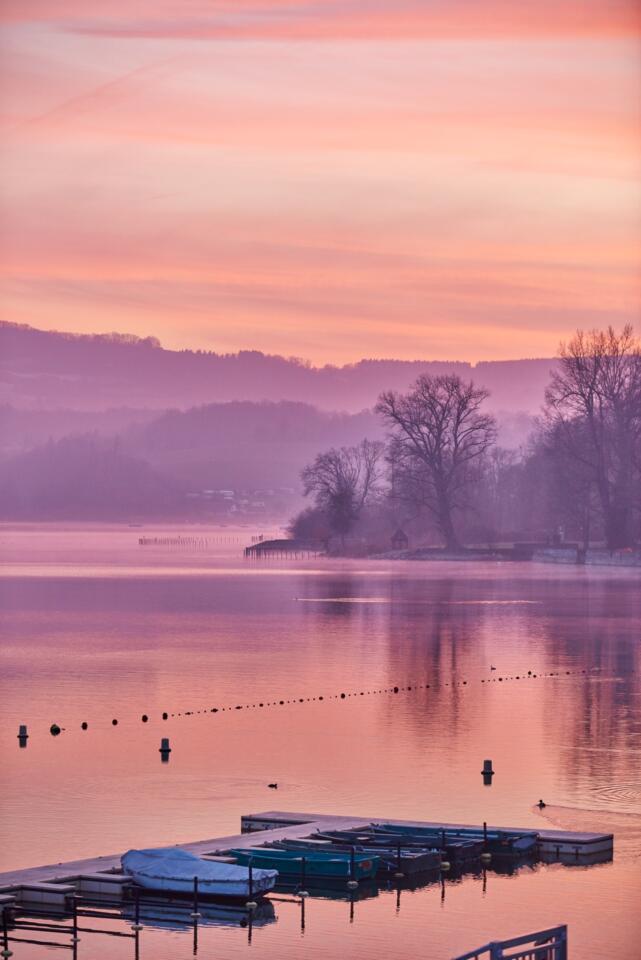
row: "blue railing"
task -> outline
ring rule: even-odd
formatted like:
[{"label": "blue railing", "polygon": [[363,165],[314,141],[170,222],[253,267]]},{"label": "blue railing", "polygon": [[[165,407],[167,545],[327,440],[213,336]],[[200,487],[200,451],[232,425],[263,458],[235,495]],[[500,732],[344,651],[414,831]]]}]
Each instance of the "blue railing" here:
[{"label": "blue railing", "polygon": [[522,936],[500,941],[494,941],[456,958],[454,960],[568,960],[567,943],[567,925],[557,927]]}]

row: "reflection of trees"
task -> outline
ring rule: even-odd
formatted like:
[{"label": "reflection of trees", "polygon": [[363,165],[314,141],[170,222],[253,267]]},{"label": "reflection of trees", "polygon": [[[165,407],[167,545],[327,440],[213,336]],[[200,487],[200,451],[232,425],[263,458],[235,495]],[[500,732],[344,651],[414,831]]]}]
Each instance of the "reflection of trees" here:
[{"label": "reflection of trees", "polygon": [[[422,739],[426,735],[445,741],[466,735],[470,713],[468,695],[488,668],[487,655],[499,664],[505,657],[538,674],[559,673],[559,679],[540,676],[530,688],[542,699],[542,729],[532,729],[532,737],[549,743],[550,762],[560,764],[560,780],[569,784],[629,781],[638,776],[634,766],[641,739],[641,717],[633,712],[639,696],[641,594],[631,580],[612,573],[532,568],[533,575],[515,574],[479,576],[479,567],[459,565],[444,577],[438,567],[427,564],[414,573],[402,568],[380,577],[346,569],[329,576],[301,579],[297,588],[299,595],[314,598],[384,598],[385,604],[313,603],[304,605],[304,615],[325,638],[323,662],[317,668],[325,686],[333,682],[355,690],[360,683],[384,688],[419,681],[431,683],[428,691],[413,691],[411,696],[380,699],[383,722],[392,725],[402,709],[404,725]],[[477,601],[536,600],[535,605],[483,606]],[[452,681],[467,679],[469,687],[452,685]],[[587,670],[585,677],[576,677],[576,670]],[[333,652],[339,662],[327,663]],[[564,679],[566,669],[574,674]]]},{"label": "reflection of trees", "polygon": [[641,597],[628,581],[613,579],[599,580],[595,578],[583,581],[581,596],[569,597],[561,584],[554,584],[554,615],[550,619],[550,640],[547,645],[547,669],[563,674],[565,670],[587,670],[584,676],[546,682],[544,688],[546,725],[550,737],[558,738],[559,727],[563,731],[561,759],[562,776],[576,788],[581,782],[609,783],[616,792],[617,782],[638,778],[638,753],[641,736],[641,716],[635,707],[639,699],[639,624],[641,620]]}]

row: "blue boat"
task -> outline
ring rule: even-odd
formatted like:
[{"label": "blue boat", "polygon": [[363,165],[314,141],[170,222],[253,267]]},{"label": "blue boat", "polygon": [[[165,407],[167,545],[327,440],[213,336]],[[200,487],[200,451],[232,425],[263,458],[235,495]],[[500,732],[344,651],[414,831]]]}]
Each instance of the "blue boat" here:
[{"label": "blue boat", "polygon": [[376,875],[379,865],[378,857],[348,852],[295,851],[263,847],[233,849],[227,852],[240,864],[249,865],[264,870],[277,870],[280,878],[298,878],[328,880],[342,879],[359,881],[372,878]]},{"label": "blue boat", "polygon": [[431,872],[440,868],[442,857],[441,850],[426,848],[403,849],[399,844],[397,848],[348,843],[347,841],[306,839],[291,839],[280,841],[273,841],[266,845],[272,848],[297,851],[302,855],[309,853],[349,854],[353,848],[356,854],[377,857],[379,861],[378,873],[384,875],[400,872],[405,876]]}]

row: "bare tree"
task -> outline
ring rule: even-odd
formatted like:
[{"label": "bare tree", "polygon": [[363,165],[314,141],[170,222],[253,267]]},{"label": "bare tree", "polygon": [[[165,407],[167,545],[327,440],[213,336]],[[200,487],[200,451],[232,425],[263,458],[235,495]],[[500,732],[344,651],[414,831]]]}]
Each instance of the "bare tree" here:
[{"label": "bare tree", "polygon": [[432,514],[449,550],[460,546],[454,523],[455,511],[467,507],[469,487],[479,476],[483,459],[496,438],[496,425],[493,417],[480,410],[489,393],[453,375],[432,377],[425,375],[418,378],[412,389],[404,395],[393,391],[382,393],[375,409],[392,429],[388,458],[392,466],[393,493],[423,506]]},{"label": "bare tree", "polygon": [[333,448],[317,456],[313,463],[304,468],[301,475],[303,482],[305,495],[314,494],[316,506],[324,510],[327,515],[332,529],[340,536],[343,543],[346,535],[350,533],[365,506],[378,492],[382,471],[382,463],[385,445],[377,441],[369,441],[365,439],[357,446],[351,447]]},{"label": "bare tree", "polygon": [[598,493],[607,543],[611,549],[630,546],[634,542],[633,515],[638,502],[641,478],[641,342],[635,337],[631,325],[626,325],[619,335],[611,326],[606,331],[578,332],[568,344],[561,344],[559,369],[553,373],[546,395],[545,409],[549,426],[568,454],[592,480]]}]

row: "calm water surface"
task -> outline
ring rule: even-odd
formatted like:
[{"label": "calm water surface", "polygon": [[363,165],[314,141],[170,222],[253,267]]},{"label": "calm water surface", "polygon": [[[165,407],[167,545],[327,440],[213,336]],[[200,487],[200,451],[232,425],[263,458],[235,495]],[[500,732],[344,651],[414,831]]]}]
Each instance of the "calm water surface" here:
[{"label": "calm water surface", "polygon": [[[564,922],[570,924],[571,957],[637,959],[641,956],[641,707],[639,672],[641,649],[641,579],[637,571],[541,566],[348,561],[246,562],[240,556],[248,531],[182,531],[211,539],[206,550],[138,546],[138,536],[178,535],[176,530],[95,527],[39,530],[26,527],[0,529],[2,634],[0,744],[2,763],[0,871],[121,851],[129,847],[203,839],[238,832],[241,813],[273,809],[470,822],[606,830],[615,832],[615,860],[594,867],[535,866],[505,877],[492,872],[409,891],[382,890],[368,900],[308,900],[303,931],[299,907],[277,903],[274,920],[254,927],[251,937],[235,923],[203,926],[197,956],[287,958],[447,958],[492,939]],[[190,929],[144,930],[141,957],[173,960],[194,955]],[[131,944],[95,937],[80,946],[79,958],[132,957]],[[478,771],[489,756],[497,772],[491,787],[484,787]],[[15,945],[16,960],[45,956],[46,949]],[[171,762],[160,764],[159,737],[171,737]],[[430,689],[389,694],[379,689],[428,683]],[[18,749],[17,724],[29,724],[29,747]],[[56,739],[47,732],[53,721],[65,729]],[[533,806],[540,796],[549,804],[542,814]]]}]

